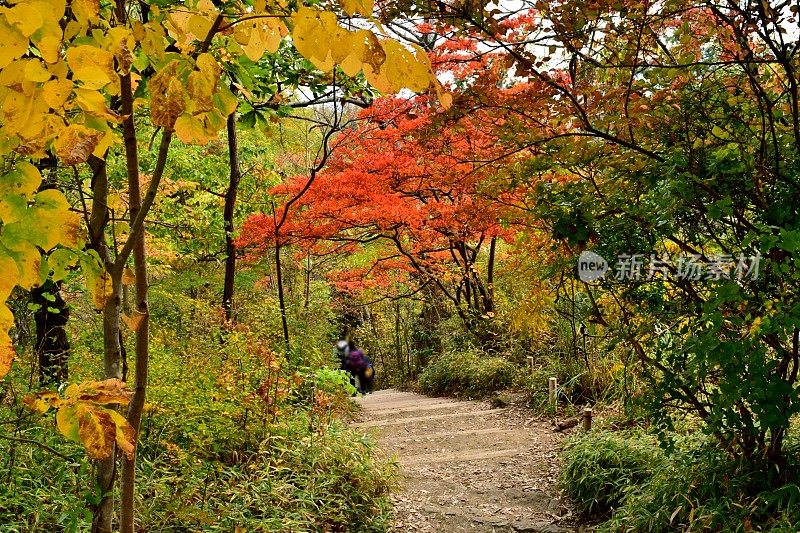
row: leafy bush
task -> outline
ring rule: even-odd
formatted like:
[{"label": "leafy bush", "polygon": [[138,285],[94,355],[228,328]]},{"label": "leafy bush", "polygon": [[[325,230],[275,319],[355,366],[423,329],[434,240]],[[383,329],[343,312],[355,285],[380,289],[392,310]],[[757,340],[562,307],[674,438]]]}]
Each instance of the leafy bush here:
[{"label": "leafy bush", "polygon": [[673,435],[675,446],[672,453],[666,455],[653,437],[638,431],[616,433],[598,432],[576,437],[569,442],[565,452],[565,467],[562,478],[565,489],[582,511],[597,515],[606,515],[613,510],[609,520],[598,527],[598,531],[617,532],[642,531],[736,531],[765,530],[781,532],[800,531],[800,489],[795,478],[800,456],[796,448],[786,455],[791,458],[781,472],[756,467],[719,449],[705,436],[695,433],[685,436]]},{"label": "leafy bush", "polygon": [[599,431],[587,435],[579,434],[568,442],[564,452],[564,468],[562,472],[562,482],[567,493],[572,499],[579,510],[588,514],[605,514],[621,505],[625,499],[627,491],[651,478],[654,470],[660,467],[665,459],[654,438],[632,432],[615,433]]},{"label": "leafy bush", "polygon": [[518,371],[516,366],[502,357],[488,356],[472,351],[462,351],[444,354],[430,363],[419,377],[419,386],[422,393],[437,395],[444,395],[448,394],[469,397],[483,397],[495,391],[507,388],[511,383],[514,376]]}]

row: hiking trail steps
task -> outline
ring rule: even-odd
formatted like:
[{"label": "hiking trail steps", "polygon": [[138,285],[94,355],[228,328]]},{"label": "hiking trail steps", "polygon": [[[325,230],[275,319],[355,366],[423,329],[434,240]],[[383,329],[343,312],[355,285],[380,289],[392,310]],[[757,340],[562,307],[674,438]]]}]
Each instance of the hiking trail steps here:
[{"label": "hiking trail steps", "polygon": [[359,398],[362,412],[354,427],[373,433],[384,453],[397,458],[403,478],[401,488],[392,497],[396,515],[393,532],[485,533],[496,532],[558,533],[576,531],[568,504],[564,502],[557,488],[558,457],[562,436],[552,431],[552,425],[548,420],[535,417],[529,411],[513,408],[492,409],[488,403],[428,397],[414,393],[387,389]]}]

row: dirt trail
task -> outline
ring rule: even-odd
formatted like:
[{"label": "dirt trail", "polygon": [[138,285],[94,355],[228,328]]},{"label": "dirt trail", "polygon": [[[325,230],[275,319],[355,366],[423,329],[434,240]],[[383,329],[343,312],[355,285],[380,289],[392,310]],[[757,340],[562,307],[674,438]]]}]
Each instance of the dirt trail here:
[{"label": "dirt trail", "polygon": [[487,403],[436,398],[392,390],[383,390],[359,399],[364,411],[355,426],[374,431],[381,446],[389,454],[396,454],[404,477],[402,489],[393,496],[396,512],[395,531],[457,532],[564,532],[576,530],[570,519],[571,514],[561,499],[556,486],[560,435],[552,431],[550,422],[542,419],[531,419],[529,412],[514,408],[492,409]]}]

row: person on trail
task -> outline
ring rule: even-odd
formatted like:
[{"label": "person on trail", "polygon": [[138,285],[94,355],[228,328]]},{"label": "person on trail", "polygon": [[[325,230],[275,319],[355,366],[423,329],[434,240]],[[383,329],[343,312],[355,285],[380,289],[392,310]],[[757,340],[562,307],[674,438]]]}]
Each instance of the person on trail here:
[{"label": "person on trail", "polygon": [[337,343],[334,349],[334,353],[337,357],[339,361],[341,370],[347,370],[346,365],[346,360],[349,350],[349,344],[347,340],[342,337]]},{"label": "person on trail", "polygon": [[373,390],[375,378],[375,371],[372,363],[362,350],[356,348],[354,343],[351,341],[348,346],[347,353],[344,362],[345,369],[351,374],[351,382],[361,394],[365,394]]}]

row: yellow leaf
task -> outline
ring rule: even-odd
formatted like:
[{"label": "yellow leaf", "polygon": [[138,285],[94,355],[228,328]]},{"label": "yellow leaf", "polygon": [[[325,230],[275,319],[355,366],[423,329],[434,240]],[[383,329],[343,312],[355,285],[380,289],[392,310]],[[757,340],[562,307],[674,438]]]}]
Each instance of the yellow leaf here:
[{"label": "yellow leaf", "polygon": [[45,82],[51,78],[51,74],[47,71],[39,59],[32,59],[25,62],[25,66],[24,77],[26,81],[39,82],[37,83]]},{"label": "yellow leaf", "polygon": [[12,8],[3,8],[2,12],[8,22],[15,26],[25,38],[29,37],[37,31],[42,26],[43,22],[42,14],[35,5],[21,3]]},{"label": "yellow leaf", "polygon": [[311,61],[325,62],[331,52],[331,32],[335,32],[338,27],[335,14],[331,12],[325,12],[302,6],[292,17],[294,25],[292,32],[292,40],[297,51]]},{"label": "yellow leaf", "polygon": [[3,236],[0,240],[0,244],[6,247],[5,253],[13,259],[17,267],[18,276],[16,284],[25,289],[29,289],[34,286],[38,285],[41,257],[39,252],[36,247],[28,242],[17,239],[11,239],[7,233],[12,233],[8,230],[17,223],[4,226],[4,232]]},{"label": "yellow leaf", "polygon": [[372,15],[374,4],[373,0],[339,0],[342,8],[348,16],[354,16],[355,14]]},{"label": "yellow leaf", "polygon": [[122,118],[107,107],[105,96],[98,91],[90,89],[80,88],[75,89],[76,99],[78,106],[86,112],[94,116],[115,122],[121,122]]},{"label": "yellow leaf", "polygon": [[76,19],[82,26],[86,27],[90,24],[96,24],[99,20],[100,3],[99,0],[71,0],[70,4]]},{"label": "yellow leaf", "polygon": [[135,285],[136,277],[133,271],[130,267],[125,267],[122,278],[122,283],[125,285]]},{"label": "yellow leaf", "polygon": [[442,92],[439,96],[440,103],[445,110],[451,109],[453,102],[453,98],[452,93]]},{"label": "yellow leaf", "polygon": [[386,59],[386,53],[375,35],[371,32],[364,30],[365,31],[358,31],[359,39],[364,39],[363,54],[361,58],[363,63],[369,66],[373,72],[378,72]]},{"label": "yellow leaf", "polygon": [[78,422],[78,435],[88,454],[91,459],[106,459],[112,455],[116,438],[117,429],[109,410],[99,408],[79,402],[76,407],[76,411]]},{"label": "yellow leaf", "polygon": [[282,24],[279,20],[270,18],[266,19],[256,18],[242,22],[242,27],[237,31],[236,35],[237,41],[244,45],[243,49],[247,57],[255,62],[259,60],[265,52],[276,53],[280,45]]},{"label": "yellow leaf", "polygon": [[[16,354],[10,337],[8,332],[14,324],[14,320],[13,315],[8,307],[4,304],[0,304],[0,380],[9,372]],[[4,264],[11,259],[4,259],[0,255],[0,265],[3,269],[4,275],[0,277],[0,295],[6,292],[3,287],[4,283],[8,283],[8,279],[1,279],[6,277],[5,272],[12,272],[12,270],[6,270],[7,267],[13,266],[13,260],[10,265]],[[12,289],[15,283],[11,281],[11,287]],[[4,300],[9,296],[7,293],[3,299]],[[12,290],[8,289],[8,293]]]},{"label": "yellow leaf", "polygon": [[131,316],[125,314],[121,315],[123,321],[130,330],[134,332],[138,331],[142,324],[146,315],[136,310]]},{"label": "yellow leaf", "polygon": [[103,136],[102,132],[77,124],[71,124],[60,133],[54,144],[56,154],[64,165],[70,166],[86,162]]},{"label": "yellow leaf", "polygon": [[96,253],[90,253],[88,257],[81,258],[81,267],[86,280],[86,285],[90,292],[94,306],[99,310],[103,308],[108,298],[113,297],[113,283],[110,275],[105,268],[99,257]]},{"label": "yellow leaf", "polygon": [[[4,273],[0,278],[0,302],[5,302],[10,295],[18,280],[18,270],[15,261],[5,251],[0,248],[0,271]],[[13,316],[10,316],[11,321],[6,321],[9,317],[6,313],[11,313],[3,304],[0,304],[0,330],[7,331],[10,327],[14,325]]]},{"label": "yellow leaf", "polygon": [[221,113],[226,118],[235,111],[238,105],[238,100],[234,94],[225,86],[221,86],[214,95],[215,106]]},{"label": "yellow leaf", "polygon": [[382,44],[386,54],[386,60],[382,68],[394,91],[406,87],[416,92],[421,92],[429,87],[431,80],[431,76],[424,62],[419,60],[411,51],[397,41],[391,40],[385,40]]},{"label": "yellow leaf", "polygon": [[117,64],[123,75],[130,72],[130,68],[135,58],[134,57],[132,51],[135,47],[136,41],[131,30],[125,27],[115,27],[108,30],[106,35],[108,39],[107,49],[112,52],[117,60]]},{"label": "yellow leaf", "polygon": [[14,90],[10,90],[3,101],[2,112],[2,116],[5,132],[8,135],[18,134],[26,125],[30,121],[33,104],[33,98],[24,94]]},{"label": "yellow leaf", "polygon": [[73,85],[70,79],[62,78],[64,79],[52,80],[44,84],[43,91],[43,97],[46,103],[54,110],[60,110],[72,92]]},{"label": "yellow leaf", "polygon": [[17,28],[8,24],[5,18],[0,16],[0,36],[2,36],[2,40],[0,40],[0,69],[6,67],[13,61],[21,57],[26,53],[28,46],[28,38],[20,32]]},{"label": "yellow leaf", "polygon": [[132,460],[135,454],[136,444],[135,445],[136,437],[135,432],[133,428],[129,423],[126,418],[119,413],[114,411],[109,411],[110,416],[115,424],[116,430],[115,436],[117,445],[128,458]]},{"label": "yellow leaf", "polygon": [[193,113],[210,111],[213,105],[212,99],[215,86],[215,82],[202,72],[198,71],[192,71],[189,76],[187,86],[191,110]]},{"label": "yellow leaf", "polygon": [[74,78],[82,82],[85,88],[95,89],[99,89],[104,87],[116,79],[116,74],[113,67],[114,55],[107,51],[97,47],[88,45],[80,45],[67,49],[66,58],[69,67],[73,70]]},{"label": "yellow leaf", "polygon": [[177,118],[183,113],[186,107],[186,92],[182,83],[177,77],[178,61],[172,61],[153,76],[150,82],[151,100],[150,112],[153,125],[169,128],[173,127]]},{"label": "yellow leaf", "polygon": [[62,40],[59,36],[47,34],[34,42],[39,50],[42,57],[47,63],[56,63],[60,58],[60,53],[62,42]]},{"label": "yellow leaf", "polygon": [[196,144],[205,145],[210,139],[203,122],[194,116],[188,114],[184,114],[179,117],[175,123],[175,133],[181,141],[187,144]]},{"label": "yellow leaf", "polygon": [[56,420],[57,430],[68,439],[75,442],[80,442],[79,431],[79,427],[76,409],[76,405],[65,405],[58,409],[56,413]]},{"label": "yellow leaf", "polygon": [[35,193],[42,181],[42,177],[38,169],[33,165],[26,161],[19,161],[14,169],[0,178],[0,196],[15,195],[31,196]]},{"label": "yellow leaf", "polygon": [[202,15],[196,14],[189,17],[187,26],[188,32],[192,34],[197,41],[204,41],[212,27],[213,21],[214,20]]},{"label": "yellow leaf", "polygon": [[23,403],[31,410],[37,413],[42,414],[46,413],[51,408],[58,405],[61,401],[57,393],[49,391],[35,394],[26,395],[23,399]]},{"label": "yellow leaf", "polygon": [[133,393],[124,382],[118,379],[112,378],[111,379],[74,384],[67,388],[64,395],[67,400],[75,400],[83,402],[89,402],[100,405],[127,405],[132,397]]}]

